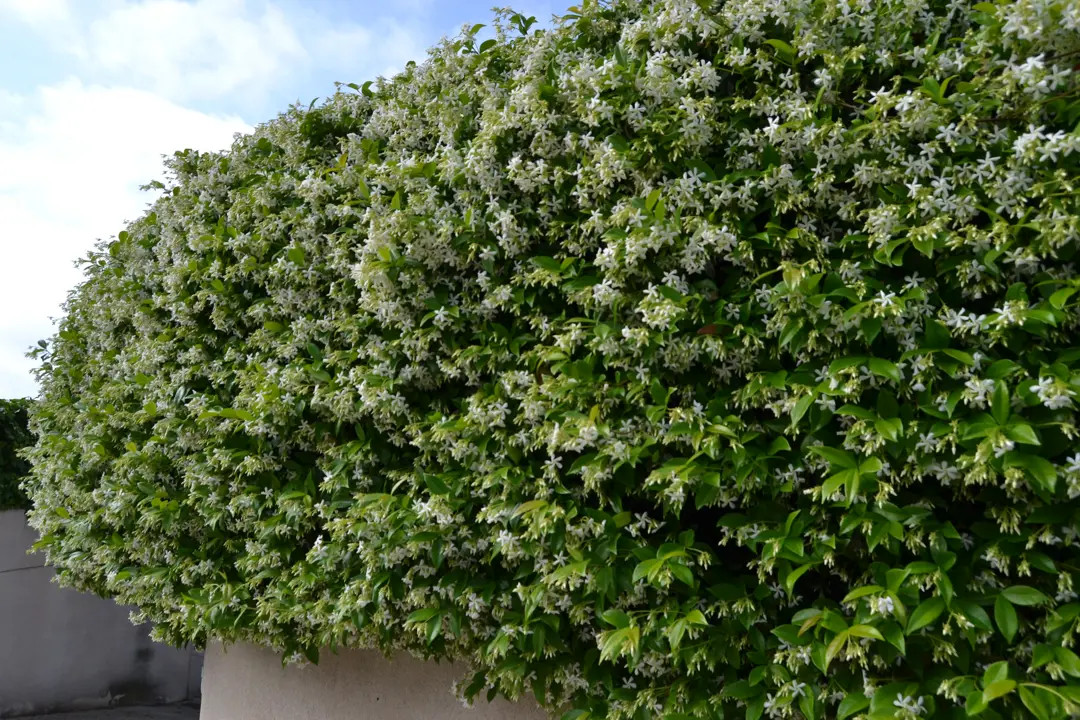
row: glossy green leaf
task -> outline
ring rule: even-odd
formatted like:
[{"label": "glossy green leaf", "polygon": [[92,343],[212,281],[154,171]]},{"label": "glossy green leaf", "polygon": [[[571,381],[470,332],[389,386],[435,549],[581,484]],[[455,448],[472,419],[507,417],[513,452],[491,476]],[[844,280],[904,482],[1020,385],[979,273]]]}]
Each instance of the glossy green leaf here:
[{"label": "glossy green leaf", "polygon": [[875,374],[888,379],[896,383],[901,383],[901,375],[898,367],[892,362],[882,358],[870,358],[868,361],[868,366],[871,372]]},{"label": "glossy green leaf", "polygon": [[924,601],[912,611],[908,619],[906,634],[911,634],[933,623],[945,610],[945,603],[943,599],[939,597],[933,597]]},{"label": "glossy green leaf", "polygon": [[1012,643],[1018,629],[1018,618],[1014,607],[1004,595],[1000,595],[995,599],[994,610],[994,619],[1001,633],[1009,643]]},{"label": "glossy green leaf", "polygon": [[869,707],[870,701],[861,693],[853,693],[845,696],[838,705],[836,719],[839,720],[844,720],[864,710]]},{"label": "glossy green leaf", "polygon": [[1053,464],[1042,457],[1018,452],[1008,452],[1006,456],[1006,466],[1023,468],[1036,486],[1048,492],[1052,492],[1056,489],[1057,477],[1057,471]]},{"label": "glossy green leaf", "polygon": [[1049,598],[1043,593],[1029,586],[1019,585],[1006,588],[1001,591],[1001,596],[1007,599],[1014,604],[1023,606],[1036,605],[1048,602]]}]

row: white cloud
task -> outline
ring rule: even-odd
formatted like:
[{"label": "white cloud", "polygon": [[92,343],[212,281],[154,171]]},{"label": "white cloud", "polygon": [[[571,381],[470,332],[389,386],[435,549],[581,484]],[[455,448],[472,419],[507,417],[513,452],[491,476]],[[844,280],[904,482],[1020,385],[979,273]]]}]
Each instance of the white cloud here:
[{"label": "white cloud", "polygon": [[0,0],[0,12],[13,15],[20,20],[27,23],[37,25],[60,21],[66,21],[70,15],[70,6],[67,0]]},{"label": "white cloud", "polygon": [[313,60],[320,66],[333,69],[338,75],[337,80],[343,82],[360,82],[378,75],[390,76],[401,71],[409,60],[422,61],[426,56],[425,46],[420,42],[419,35],[408,28],[392,22],[383,22],[373,29],[352,24],[339,28],[325,28],[314,33],[319,39],[313,46]]},{"label": "white cloud", "polygon": [[[226,148],[234,132],[250,130],[236,114],[331,93],[328,79],[355,82],[402,69],[407,61],[424,57],[421,31],[391,19],[403,6],[374,7],[362,24],[317,14],[299,0],[0,0],[0,24],[19,23],[46,43],[60,72],[48,84],[26,93],[0,87],[0,398],[36,393],[25,350],[54,331],[50,319],[60,314],[62,300],[82,276],[73,264],[99,240],[114,236],[126,221],[141,216],[152,197],[137,187],[162,175],[161,156],[186,147],[207,150]],[[230,110],[231,115],[210,115],[191,108]],[[405,4],[430,0],[399,0]]]},{"label": "white cloud", "polygon": [[29,372],[33,363],[22,355],[29,346],[52,332],[50,318],[59,315],[61,301],[81,277],[73,262],[86,253],[97,240],[114,236],[126,221],[139,217],[152,197],[137,187],[162,175],[161,156],[188,147],[207,151],[228,148],[234,133],[251,130],[239,117],[216,117],[185,108],[147,92],[133,89],[83,85],[79,80],[71,80],[55,86],[41,88],[31,97],[22,99],[19,116],[0,114],[0,231],[0,397],[12,397],[36,392]]},{"label": "white cloud", "polygon": [[119,4],[109,12],[92,20],[87,30],[85,46],[79,51],[93,68],[131,84],[147,88],[174,99],[217,97],[228,94],[262,92],[270,83],[278,82],[298,64],[306,62],[307,54],[285,13],[273,4],[267,4],[257,11],[243,0],[199,0],[193,3],[176,0],[151,0],[147,2]]}]

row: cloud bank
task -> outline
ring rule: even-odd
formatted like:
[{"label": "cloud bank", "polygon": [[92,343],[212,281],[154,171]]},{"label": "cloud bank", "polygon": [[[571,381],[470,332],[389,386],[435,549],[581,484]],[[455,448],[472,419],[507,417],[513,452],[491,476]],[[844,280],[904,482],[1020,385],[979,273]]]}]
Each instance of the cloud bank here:
[{"label": "cloud bank", "polygon": [[[0,309],[0,398],[36,394],[26,350],[51,334],[64,297],[82,277],[74,264],[99,240],[109,239],[143,212],[153,197],[137,187],[162,176],[161,157],[179,149],[218,150],[228,148],[235,133],[251,131],[251,121],[269,117],[265,108],[283,109],[288,103],[330,93],[333,88],[326,75],[347,82],[397,72],[409,60],[424,56],[420,33],[389,18],[375,19],[368,23],[342,22],[320,15],[301,3],[233,0],[0,0],[0,24],[16,23],[48,48],[61,78],[23,93],[0,88]],[[308,96],[283,96],[288,88],[313,88]]]}]

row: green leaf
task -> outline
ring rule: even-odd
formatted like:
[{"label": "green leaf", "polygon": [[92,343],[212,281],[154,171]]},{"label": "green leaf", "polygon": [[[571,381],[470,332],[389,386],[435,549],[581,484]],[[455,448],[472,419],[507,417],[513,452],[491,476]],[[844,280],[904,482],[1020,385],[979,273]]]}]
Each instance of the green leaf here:
[{"label": "green leaf", "polygon": [[451,493],[451,488],[442,478],[437,475],[431,474],[424,474],[423,479],[426,486],[430,493],[434,495],[446,495]]},{"label": "green leaf", "polygon": [[883,465],[880,459],[876,457],[869,457],[860,463],[858,470],[860,474],[867,475],[874,475],[882,469]]},{"label": "green leaf", "polygon": [[1054,654],[1055,647],[1047,644],[1037,644],[1034,648],[1032,657],[1031,668],[1036,669],[1045,665],[1055,659]]},{"label": "green leaf", "polygon": [[1017,684],[1014,680],[1008,679],[1003,679],[984,687],[983,692],[985,701],[990,702],[1011,692],[1016,688]]},{"label": "green leaf", "polygon": [[668,564],[668,567],[674,577],[681,582],[691,587],[694,587],[694,578],[692,570],[688,566],[676,562]]},{"label": "green leaf", "polygon": [[640,628],[635,626],[628,627],[602,633],[602,639],[600,644],[602,660],[610,660],[625,654],[632,655],[636,653],[640,637]]},{"label": "green leaf", "polygon": [[791,445],[785,437],[781,436],[777,436],[770,444],[767,452],[769,456],[773,456],[783,452],[791,450]]},{"label": "green leaf", "polygon": [[798,318],[786,324],[780,336],[780,347],[783,348],[787,346],[798,334],[804,325],[804,321],[802,318]]},{"label": "green leaf", "polygon": [[1008,419],[1011,412],[1009,388],[1003,380],[996,380],[992,400],[992,416],[999,425],[1004,425]]},{"label": "green leaf", "polygon": [[1030,689],[1025,685],[1021,685],[1019,689],[1019,696],[1025,707],[1039,720],[1053,720],[1050,710],[1045,701],[1041,692],[1037,695],[1035,690]]},{"label": "green leaf", "polygon": [[628,627],[631,623],[629,615],[623,611],[616,609],[610,609],[601,614],[601,619],[618,629]]},{"label": "green leaf", "polygon": [[827,647],[825,658],[825,665],[826,669],[831,662],[843,648],[847,641],[849,632],[845,631],[836,635]]},{"label": "green leaf", "polygon": [[938,567],[935,563],[924,561],[915,561],[906,565],[906,569],[913,574],[927,574],[937,572]]},{"label": "green leaf", "polygon": [[836,720],[844,720],[869,707],[870,701],[862,693],[846,694],[838,706]]},{"label": "green leaf", "polygon": [[899,405],[895,395],[887,390],[882,390],[877,393],[876,406],[877,412],[880,417],[888,419],[899,417]]},{"label": "green leaf", "polygon": [[777,49],[781,56],[789,59],[794,57],[796,53],[795,49],[791,45],[784,41],[779,39],[766,39],[765,43],[772,46]]},{"label": "green leaf", "polygon": [[580,709],[575,709],[566,712],[561,716],[560,720],[590,720],[591,714],[588,710]]},{"label": "green leaf", "polygon": [[442,616],[437,616],[430,619],[427,623],[427,629],[426,636],[427,644],[430,645],[441,635],[442,629]]},{"label": "green leaf", "polygon": [[954,349],[947,349],[949,348],[941,350],[944,354],[970,367],[974,365],[975,363],[974,357],[970,354],[966,352]]},{"label": "green leaf", "polygon": [[645,201],[645,208],[651,212],[661,197],[661,188],[656,188],[649,193]]},{"label": "green leaf", "polygon": [[887,587],[890,592],[898,592],[904,582],[912,573],[908,568],[895,568],[887,571],[886,575]]},{"label": "green leaf", "polygon": [[1057,318],[1053,312],[1049,310],[1041,308],[1033,308],[1026,311],[1025,316],[1029,319],[1033,319],[1049,325],[1056,326],[1057,324]]},{"label": "green leaf", "polygon": [[700,610],[694,609],[689,612],[686,617],[687,622],[694,625],[699,625],[706,626],[709,624],[705,616]]},{"label": "green leaf", "polygon": [[1048,492],[1055,492],[1057,480],[1057,471],[1053,464],[1043,457],[1017,452],[1010,452],[1005,454],[1005,467],[1020,467],[1024,469],[1037,486]]},{"label": "green leaf", "polygon": [[841,604],[845,604],[853,600],[876,593],[884,592],[885,588],[878,585],[871,585],[867,586],[863,586],[855,589],[850,592],[842,599]]},{"label": "green leaf", "polygon": [[425,623],[438,616],[442,613],[442,610],[438,608],[426,608],[412,612],[406,620],[406,624],[418,624]]},{"label": "green leaf", "polygon": [[989,615],[977,604],[971,600],[963,599],[957,599],[956,604],[961,613],[976,627],[988,631],[994,630]]},{"label": "green leaf", "polygon": [[1052,306],[1057,309],[1063,309],[1071,297],[1077,292],[1077,288],[1073,288],[1069,287],[1058,290],[1051,295],[1049,301]]},{"label": "green leaf", "polygon": [[810,393],[800,398],[796,403],[792,411],[791,418],[791,426],[795,427],[805,415],[815,400],[816,393]]},{"label": "green leaf", "polygon": [[987,370],[985,374],[986,378],[997,380],[1005,377],[1021,369],[1017,363],[1007,359],[1003,359],[994,362]]},{"label": "green leaf", "polygon": [[891,441],[897,441],[902,431],[903,424],[900,418],[896,418],[886,419],[880,418],[875,421],[875,428],[879,434]]},{"label": "green leaf", "polygon": [[[549,504],[548,501],[540,499],[535,499],[521,504],[518,506],[512,515],[512,517],[516,517],[524,515],[547,506]],[[447,488],[447,492],[449,492],[449,488]]]},{"label": "green leaf", "polygon": [[846,485],[858,479],[858,469],[848,469],[837,473],[826,479],[822,486],[822,494],[823,498],[829,498],[841,487]]},{"label": "green leaf", "polygon": [[999,595],[995,600],[994,611],[994,618],[1001,633],[1008,643],[1012,643],[1018,629],[1018,618],[1014,607],[1003,595]]},{"label": "green leaf", "polygon": [[650,396],[655,404],[659,406],[666,406],[670,397],[670,391],[663,386],[659,381],[654,379],[650,386]]},{"label": "green leaf", "polygon": [[640,562],[636,567],[633,574],[633,581],[636,582],[652,573],[657,567],[661,565],[662,561],[654,558]]},{"label": "green leaf", "polygon": [[883,641],[884,637],[876,627],[869,625],[862,624],[853,626],[846,632],[851,636],[874,639]]},{"label": "green leaf", "polygon": [[906,653],[906,643],[903,631],[898,623],[890,622],[886,622],[881,625],[880,630],[886,641],[895,647],[902,655]]},{"label": "green leaf", "polygon": [[872,344],[874,340],[880,332],[882,325],[882,320],[879,318],[865,318],[860,323],[860,328],[867,342]]},{"label": "green leaf", "polygon": [[918,630],[931,624],[942,614],[945,609],[945,601],[940,597],[932,597],[923,602],[913,610],[909,617],[906,632],[909,635]]},{"label": "green leaf", "polygon": [[762,694],[747,701],[746,708],[745,720],[760,720],[764,711],[765,696]]},{"label": "green leaf", "polygon": [[665,632],[667,638],[670,646],[673,651],[677,651],[681,644],[682,639],[685,634],[687,628],[687,624],[685,620],[681,619],[668,626]]},{"label": "green leaf", "polygon": [[787,576],[784,583],[786,591],[789,595],[793,594],[794,585],[800,577],[812,568],[813,563],[806,563],[808,564],[801,565],[790,572]]},{"label": "green leaf", "polygon": [[882,377],[884,377],[896,383],[901,383],[901,377],[899,369],[893,362],[884,359],[875,357],[868,360],[868,367],[871,372]]},{"label": "green leaf", "polygon": [[988,705],[981,690],[974,690],[966,696],[965,708],[966,714],[969,717],[976,716],[986,710]]},{"label": "green leaf", "polygon": [[737,681],[724,684],[721,691],[721,697],[741,700],[745,700],[753,696],[756,691],[747,680],[739,680]]},{"label": "green leaf", "polygon": [[1041,444],[1033,428],[1029,425],[1022,423],[1006,426],[1005,431],[1006,436],[1011,440],[1018,443],[1032,445],[1039,445]]},{"label": "green leaf", "polygon": [[845,415],[854,417],[871,422],[875,421],[877,418],[874,413],[869,410],[854,405],[846,404],[837,409],[835,413],[839,415]]},{"label": "green leaf", "polygon": [[1056,662],[1062,669],[1066,673],[1074,677],[1080,677],[1080,659],[1075,652],[1062,646],[1054,647],[1054,654]]},{"label": "green leaf", "polygon": [[1006,679],[1009,671],[1008,662],[1004,661],[999,661],[988,666],[983,675],[982,679],[982,683],[984,687],[998,681]]},{"label": "green leaf", "polygon": [[854,455],[850,452],[825,446],[810,446],[808,450],[826,460],[832,465],[846,469],[858,469],[858,463]]},{"label": "green leaf", "polygon": [[557,260],[551,257],[541,256],[534,256],[529,259],[532,264],[544,270],[555,273],[561,273],[563,269],[561,263]]},{"label": "green leaf", "polygon": [[1049,598],[1042,592],[1034,588],[1020,585],[1022,586],[1012,586],[1001,591],[1001,595],[1016,605],[1027,606],[1042,604],[1048,602]]},{"label": "green leaf", "polygon": [[921,346],[924,349],[943,349],[948,347],[951,337],[947,326],[937,320],[927,319],[924,326],[924,336]]}]

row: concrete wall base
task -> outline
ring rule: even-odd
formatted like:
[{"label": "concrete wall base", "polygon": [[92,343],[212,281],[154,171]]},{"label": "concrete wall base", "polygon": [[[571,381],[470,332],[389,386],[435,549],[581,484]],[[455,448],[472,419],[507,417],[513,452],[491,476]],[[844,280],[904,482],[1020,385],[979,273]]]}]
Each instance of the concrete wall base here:
[{"label": "concrete wall base", "polygon": [[389,660],[377,651],[343,650],[336,654],[323,652],[318,666],[282,667],[280,655],[267,649],[245,644],[222,646],[215,643],[207,649],[203,676],[201,720],[546,720],[547,715],[532,702],[510,703],[501,699],[489,704],[480,699],[473,708],[465,708],[451,693],[452,683],[464,675],[463,670],[450,664],[424,662],[402,653]]},{"label": "concrete wall base", "polygon": [[120,705],[170,703],[198,697],[202,655],[191,650],[180,650],[149,640],[149,625],[133,626],[129,620],[130,608],[118,606],[112,601],[60,587],[51,582],[54,573],[40,554],[27,555],[27,551],[37,539],[21,511],[4,511],[0,513],[0,718],[49,712],[79,710]]}]

